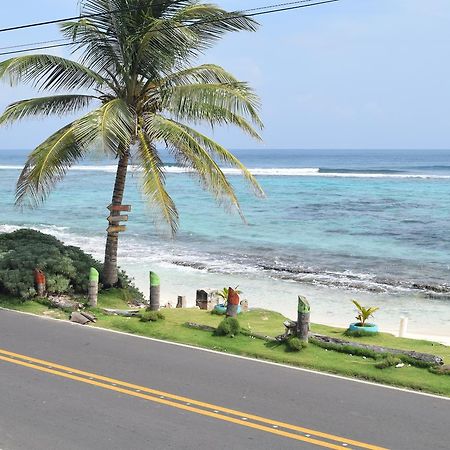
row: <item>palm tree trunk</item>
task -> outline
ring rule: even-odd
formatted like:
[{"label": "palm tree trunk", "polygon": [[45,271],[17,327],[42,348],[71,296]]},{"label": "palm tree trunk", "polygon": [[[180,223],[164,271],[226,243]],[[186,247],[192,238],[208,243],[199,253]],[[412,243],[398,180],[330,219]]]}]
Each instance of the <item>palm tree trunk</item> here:
[{"label": "palm tree trunk", "polygon": [[[118,271],[117,260],[119,232],[109,232],[108,230],[106,243],[104,264],[103,273],[103,285],[106,287],[112,287],[118,283]],[[129,157],[129,153],[127,152],[120,157],[118,165],[112,199],[112,205],[121,205],[123,200]],[[120,212],[113,211],[110,215],[120,215]]]}]

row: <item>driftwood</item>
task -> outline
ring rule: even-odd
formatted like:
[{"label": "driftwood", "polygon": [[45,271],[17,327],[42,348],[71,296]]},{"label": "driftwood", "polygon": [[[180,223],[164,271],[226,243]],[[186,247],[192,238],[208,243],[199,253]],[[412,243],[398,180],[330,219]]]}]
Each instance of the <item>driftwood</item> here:
[{"label": "driftwood", "polygon": [[76,312],[72,312],[70,316],[70,321],[76,323],[80,323],[78,324],[84,325],[91,322],[89,319],[79,312],[75,311]]},{"label": "driftwood", "polygon": [[125,317],[135,317],[139,315],[141,311],[140,309],[129,310],[125,310],[113,309],[103,308],[103,310],[106,314],[113,315],[117,315]]},{"label": "driftwood", "polygon": [[95,323],[97,319],[96,318],[95,316],[85,311],[80,311],[80,314],[84,316],[86,318],[91,322]]},{"label": "driftwood", "polygon": [[215,332],[216,330],[216,328],[211,326],[199,324],[192,322],[187,322],[185,325],[189,328],[198,329],[204,331]]},{"label": "driftwood", "polygon": [[[240,333],[244,335],[258,339],[264,340],[268,342],[275,342],[276,340],[275,338],[268,336],[256,333],[254,333],[244,329],[241,329]],[[217,329],[214,327],[206,325],[199,324],[192,322],[188,322],[184,324],[190,328],[196,329],[204,331],[215,332]]]},{"label": "driftwood", "polygon": [[367,350],[382,354],[390,354],[407,356],[421,363],[424,363],[430,365],[441,365],[445,363],[442,358],[435,355],[406,350],[396,349],[367,344],[364,344],[352,341],[346,341],[342,339],[311,333],[310,336],[311,342],[315,343],[324,347],[324,348],[335,349],[341,347],[352,347],[358,349]]},{"label": "driftwood", "polygon": [[57,308],[62,309],[68,311],[75,311],[79,309],[79,308],[83,306],[78,302],[68,297],[64,296],[49,296],[46,300],[51,306]]}]

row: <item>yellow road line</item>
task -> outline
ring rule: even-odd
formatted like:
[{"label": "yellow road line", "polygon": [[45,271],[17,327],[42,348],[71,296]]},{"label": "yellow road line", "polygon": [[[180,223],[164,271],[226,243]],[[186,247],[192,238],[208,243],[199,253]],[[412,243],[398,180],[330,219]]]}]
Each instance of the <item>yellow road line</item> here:
[{"label": "yellow road line", "polygon": [[[0,360],[8,362],[77,381],[133,396],[218,419],[293,439],[307,442],[327,448],[342,449],[342,444],[351,445],[361,448],[373,450],[388,450],[381,447],[352,440],[310,429],[230,409],[161,391],[84,371],[43,360],[15,353],[0,349]],[[250,422],[247,420],[252,420],[306,434],[310,436],[302,436],[274,428]],[[311,435],[337,442],[339,445],[311,438]],[[218,412],[231,414],[242,418],[238,419],[220,414]],[[214,410],[214,412],[196,408],[189,405],[194,405]],[[166,399],[170,399],[187,403],[187,404],[176,403]],[[160,396],[156,397],[141,393],[143,392]],[[89,378],[83,378],[74,374],[82,375]],[[37,363],[48,367],[43,367],[32,363]],[[103,381],[112,384],[106,384],[95,380]]]}]

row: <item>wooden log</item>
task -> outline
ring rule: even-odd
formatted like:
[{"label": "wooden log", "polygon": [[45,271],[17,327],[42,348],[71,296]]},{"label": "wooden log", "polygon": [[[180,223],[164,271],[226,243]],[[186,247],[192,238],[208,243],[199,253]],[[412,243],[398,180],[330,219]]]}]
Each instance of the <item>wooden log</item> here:
[{"label": "wooden log", "polygon": [[79,308],[83,306],[78,302],[67,297],[63,296],[49,296],[46,300],[52,307],[62,309],[68,311],[75,311],[79,309]]},{"label": "wooden log", "polygon": [[85,311],[80,311],[80,315],[81,314],[85,317],[91,322],[95,323],[97,319],[96,318],[95,316]]},{"label": "wooden log", "polygon": [[186,297],[184,296],[178,296],[177,304],[176,308],[186,308],[187,304],[186,301]]},{"label": "wooden log", "polygon": [[71,313],[70,317],[70,321],[76,323],[80,323],[78,324],[84,325],[90,322],[90,320],[82,314],[79,312],[75,311]]},{"label": "wooden log", "polygon": [[[244,335],[269,342],[277,342],[276,338],[270,336],[264,335],[257,333],[251,332],[247,330],[243,329],[241,329],[240,333]],[[218,329],[216,328],[211,326],[200,324],[193,322],[188,322],[184,324],[189,328],[201,330],[203,331],[214,332]]]},{"label": "wooden log", "polygon": [[239,295],[233,288],[229,287],[228,290],[227,308],[226,313],[226,317],[237,317],[238,310],[239,304],[240,298],[239,300]]},{"label": "wooden log", "polygon": [[184,324],[187,326],[187,327],[204,331],[216,332],[216,328],[211,326],[199,324],[192,322],[188,322]]},{"label": "wooden log", "polygon": [[160,308],[160,279],[158,275],[154,272],[150,272],[150,301],[149,310],[154,311],[158,311]]},{"label": "wooden log", "polygon": [[135,317],[139,315],[141,311],[141,309],[133,310],[123,310],[115,309],[103,308],[103,310],[106,314],[111,315],[117,315],[125,317]]},{"label": "wooden log", "polygon": [[298,295],[298,318],[296,328],[296,336],[301,340],[308,343],[308,337],[310,325],[310,306],[308,301],[305,297]]},{"label": "wooden log", "polygon": [[352,348],[367,350],[382,354],[404,355],[422,363],[430,365],[440,365],[444,364],[443,358],[435,355],[406,350],[396,349],[350,341],[346,341],[342,339],[311,333],[310,336],[310,340],[319,345],[325,348],[334,349],[339,349],[339,347],[354,347]]}]

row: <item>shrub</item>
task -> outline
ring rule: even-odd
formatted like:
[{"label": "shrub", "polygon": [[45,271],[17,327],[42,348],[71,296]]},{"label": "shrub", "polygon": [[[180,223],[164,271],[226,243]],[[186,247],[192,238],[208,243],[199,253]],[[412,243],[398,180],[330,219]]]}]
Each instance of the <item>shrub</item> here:
[{"label": "shrub", "polygon": [[[0,234],[0,293],[10,295],[24,299],[30,298],[36,295],[34,284],[34,269],[40,269],[45,273],[47,282],[47,291],[50,293],[87,294],[89,279],[89,271],[92,266],[102,273],[102,264],[76,246],[67,246],[52,236],[28,229],[22,229],[11,233]],[[133,295],[143,299],[143,295],[134,287],[131,281],[122,270],[119,275],[119,287],[129,289]]]},{"label": "shrub", "polygon": [[293,337],[287,340],[287,346],[288,350],[296,352],[300,351],[308,346],[308,343],[299,339],[298,337]]},{"label": "shrub", "polygon": [[398,364],[402,363],[401,359],[392,355],[387,355],[386,357],[382,359],[383,360],[376,364],[375,363],[375,367],[379,369],[384,369],[395,366]]},{"label": "shrub", "polygon": [[163,313],[159,311],[144,311],[140,313],[140,321],[145,322],[156,322],[160,320],[165,320],[165,317]]},{"label": "shrub", "polygon": [[219,336],[235,336],[239,334],[240,332],[240,325],[237,319],[232,317],[228,317],[221,321],[217,329],[215,334]]}]

